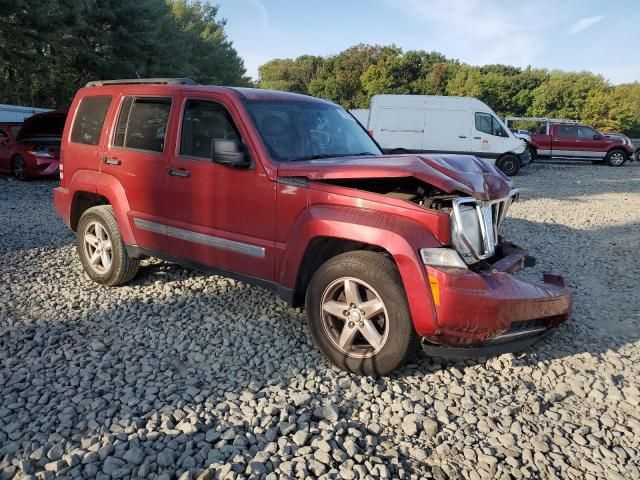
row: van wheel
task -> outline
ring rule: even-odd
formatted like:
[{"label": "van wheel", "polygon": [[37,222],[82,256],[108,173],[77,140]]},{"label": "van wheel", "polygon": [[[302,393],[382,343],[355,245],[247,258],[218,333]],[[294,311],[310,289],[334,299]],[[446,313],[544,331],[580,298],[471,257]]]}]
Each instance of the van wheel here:
[{"label": "van wheel", "polygon": [[517,174],[520,168],[520,161],[518,157],[512,154],[507,154],[500,157],[496,163],[497,167],[508,176],[513,176]]},{"label": "van wheel", "polygon": [[626,161],[626,157],[625,153],[621,150],[614,149],[609,152],[605,158],[606,163],[610,166],[617,167],[622,166]]},{"label": "van wheel", "polygon": [[375,252],[363,251],[346,252],[332,258],[322,265],[314,274],[307,289],[306,300],[307,323],[314,341],[325,357],[339,368],[360,375],[383,376],[402,365],[417,349],[419,342],[413,326],[406,296],[397,268],[391,260]]},{"label": "van wheel", "polygon": [[12,161],[12,173],[15,179],[19,181],[24,181],[28,180],[27,168],[24,158],[17,154]]},{"label": "van wheel", "polygon": [[76,246],[83,267],[91,279],[100,284],[110,286],[126,283],[135,277],[139,268],[139,261],[130,257],[127,253],[111,205],[93,207],[85,211],[79,221],[76,234],[77,238]]}]

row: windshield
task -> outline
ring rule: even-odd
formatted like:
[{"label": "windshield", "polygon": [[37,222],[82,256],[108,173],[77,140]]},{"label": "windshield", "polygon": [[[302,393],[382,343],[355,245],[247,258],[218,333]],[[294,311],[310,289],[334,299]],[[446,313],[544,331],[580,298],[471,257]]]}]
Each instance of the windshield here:
[{"label": "windshield", "polygon": [[248,101],[246,105],[258,132],[272,159],[278,162],[287,162],[323,158],[362,155],[381,155],[382,153],[375,143],[351,115],[339,106],[312,101]]}]

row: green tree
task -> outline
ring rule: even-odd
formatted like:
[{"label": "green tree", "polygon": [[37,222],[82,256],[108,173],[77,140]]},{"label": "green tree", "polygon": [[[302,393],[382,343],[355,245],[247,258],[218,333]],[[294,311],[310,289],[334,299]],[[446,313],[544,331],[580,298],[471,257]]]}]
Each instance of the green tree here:
[{"label": "green tree", "polygon": [[305,94],[309,93],[309,85],[316,75],[322,64],[322,57],[307,55],[303,55],[294,60],[290,59],[275,59],[268,62],[259,67],[259,79],[258,84],[260,88],[289,91],[292,92]]}]

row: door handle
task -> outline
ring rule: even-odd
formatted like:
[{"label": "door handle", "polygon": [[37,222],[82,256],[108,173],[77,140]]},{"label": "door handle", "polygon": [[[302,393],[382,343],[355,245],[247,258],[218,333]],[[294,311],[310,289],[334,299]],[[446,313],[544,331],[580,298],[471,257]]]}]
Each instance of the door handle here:
[{"label": "door handle", "polygon": [[191,172],[185,169],[181,168],[176,168],[178,169],[172,168],[167,168],[167,173],[170,175],[180,177],[190,177],[191,173]]},{"label": "door handle", "polygon": [[475,136],[472,138],[480,140],[482,138],[478,136]]},{"label": "door handle", "polygon": [[462,139],[467,138],[467,136],[461,135],[459,135],[459,139],[460,138]]},{"label": "door handle", "polygon": [[119,165],[121,164],[121,160],[119,159],[105,156],[101,159],[104,164],[113,165]]}]

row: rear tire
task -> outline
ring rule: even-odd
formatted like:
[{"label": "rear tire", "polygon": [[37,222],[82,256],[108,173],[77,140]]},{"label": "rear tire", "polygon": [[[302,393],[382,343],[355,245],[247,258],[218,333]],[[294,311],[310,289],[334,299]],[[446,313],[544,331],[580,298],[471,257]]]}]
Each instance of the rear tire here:
[{"label": "rear tire", "polygon": [[17,154],[12,161],[12,173],[15,179],[19,181],[28,181],[27,167],[24,158]]},{"label": "rear tire", "polygon": [[605,160],[609,166],[618,167],[622,166],[626,161],[627,157],[624,151],[617,149],[612,150],[606,155]]},{"label": "rear tire", "polygon": [[306,300],[307,324],[315,343],[326,358],[337,367],[355,374],[378,377],[386,375],[403,364],[417,349],[419,342],[414,329],[404,288],[395,264],[389,259],[378,253],[366,251],[353,251],[336,256],[324,263],[314,274],[307,289]]},{"label": "rear tire", "polygon": [[518,157],[512,154],[506,154],[501,157],[497,160],[496,165],[502,172],[509,176],[515,176],[518,172],[520,168],[520,161]]},{"label": "rear tire", "polygon": [[91,279],[100,284],[108,286],[113,286],[126,283],[133,279],[139,270],[139,260],[129,257],[124,244],[112,208],[109,204],[90,208],[84,212],[79,221],[76,234],[77,238],[76,246],[83,267]]}]

